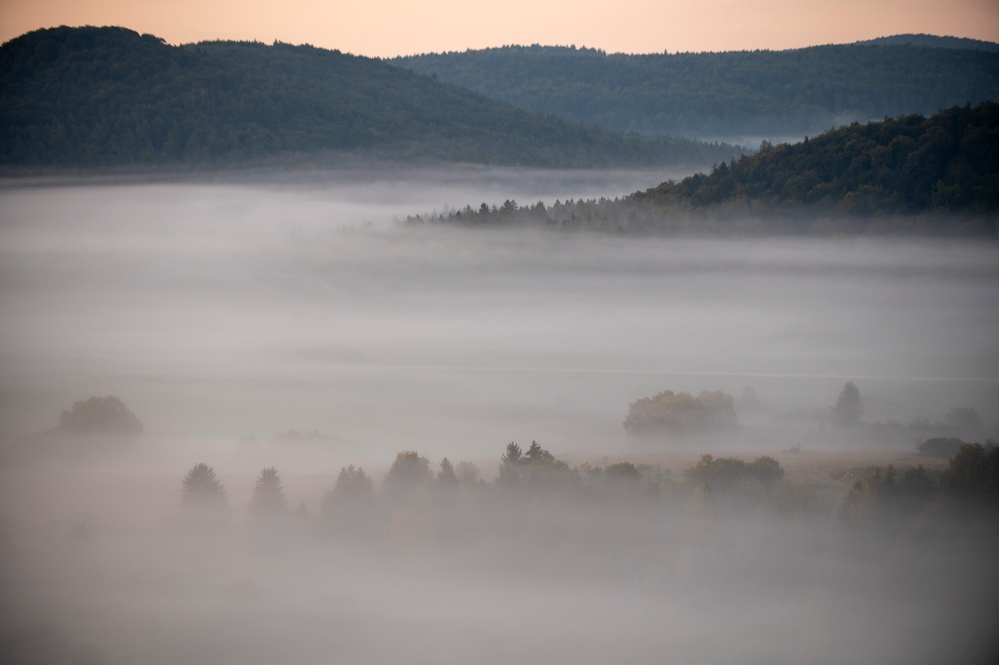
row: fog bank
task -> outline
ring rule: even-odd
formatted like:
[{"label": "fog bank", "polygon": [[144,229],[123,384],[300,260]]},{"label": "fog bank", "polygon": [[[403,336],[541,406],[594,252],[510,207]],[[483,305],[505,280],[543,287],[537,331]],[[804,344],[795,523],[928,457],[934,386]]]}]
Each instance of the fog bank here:
[{"label": "fog bank", "polygon": [[[842,497],[875,465],[924,462],[938,483],[947,461],[918,458],[904,424],[917,417],[940,422],[953,407],[974,407],[988,428],[999,418],[999,249],[993,244],[892,239],[643,239],[553,232],[402,228],[392,218],[436,208],[628,193],[662,180],[657,174],[471,171],[229,176],[205,183],[6,183],[0,191],[0,616],[0,647],[49,645],[73,663],[474,662],[689,663],[991,662],[997,592],[995,518],[970,519],[943,494],[922,513],[857,525],[842,517]],[[323,515],[324,498],[345,465],[360,464],[380,487],[397,451],[478,464],[482,479],[447,496],[426,492],[402,501],[381,493],[365,512]],[[632,401],[666,390],[733,394],[740,427],[720,440],[635,441],[621,427]],[[593,466],[634,460],[652,491],[607,483],[520,493],[493,483],[506,442],[536,440],[587,479]],[[705,451],[774,454],[788,470],[782,498],[750,481],[730,495],[689,480],[684,471]],[[90,395],[119,397],[145,426],[134,446],[67,435],[59,415]],[[903,434],[867,452],[855,429],[830,432],[828,413],[847,380],[859,385],[868,424],[893,420]],[[226,492],[228,511],[207,516],[184,511],[181,480],[200,461],[212,466]],[[280,470],[289,510],[282,520],[256,521],[247,509],[262,467]]]}]

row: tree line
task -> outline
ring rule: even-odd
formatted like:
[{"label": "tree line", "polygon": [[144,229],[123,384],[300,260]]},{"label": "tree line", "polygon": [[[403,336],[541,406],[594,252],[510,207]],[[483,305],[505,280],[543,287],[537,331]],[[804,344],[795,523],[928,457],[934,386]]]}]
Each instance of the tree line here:
[{"label": "tree line", "polygon": [[[535,442],[525,449],[511,441],[501,455],[497,477],[490,483],[481,477],[478,467],[466,461],[454,466],[445,456],[434,472],[429,459],[414,451],[399,452],[379,488],[361,467],[350,465],[342,467],[336,480],[321,499],[319,520],[338,529],[376,531],[401,514],[431,514],[461,506],[493,510],[503,498],[526,501],[531,505],[584,503],[590,506],[659,506],[664,510],[701,505],[737,514],[752,511],[795,517],[816,517],[822,504],[813,484],[789,481],[777,459],[763,455],[749,461],[729,456],[702,455],[697,463],[679,475],[663,468],[622,461],[600,467],[585,463],[572,467]],[[919,466],[872,468],[862,473],[844,497],[833,506],[833,516],[843,523],[864,526],[877,525],[902,533],[942,517],[967,515],[992,521],[999,517],[999,445],[973,443],[961,445],[942,472]],[[201,462],[193,466],[182,481],[182,505],[191,515],[226,515],[227,495],[213,468]],[[251,517],[274,519],[292,516],[278,471],[268,466],[260,472],[247,508]],[[300,518],[309,515],[303,503],[298,510]]]}]

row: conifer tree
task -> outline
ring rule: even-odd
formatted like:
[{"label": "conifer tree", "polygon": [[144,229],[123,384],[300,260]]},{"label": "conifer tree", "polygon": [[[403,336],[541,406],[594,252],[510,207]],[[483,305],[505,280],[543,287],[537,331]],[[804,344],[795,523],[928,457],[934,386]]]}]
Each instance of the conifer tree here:
[{"label": "conifer tree", "polygon": [[214,469],[205,463],[199,463],[192,467],[184,479],[182,485],[182,502],[185,507],[191,509],[210,509],[219,510],[225,508],[227,502],[224,488],[216,476]]},{"label": "conifer tree", "polygon": [[258,516],[279,516],[287,513],[287,502],[280,478],[275,467],[268,467],[263,469],[256,483],[249,507],[251,512]]}]

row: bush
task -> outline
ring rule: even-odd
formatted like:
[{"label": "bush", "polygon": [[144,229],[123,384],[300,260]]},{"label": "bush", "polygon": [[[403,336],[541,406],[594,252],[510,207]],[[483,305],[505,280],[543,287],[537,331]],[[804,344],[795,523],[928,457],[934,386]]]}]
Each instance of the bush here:
[{"label": "bush", "polygon": [[948,458],[952,457],[958,453],[965,442],[958,438],[948,437],[936,437],[925,440],[918,445],[918,450],[921,454],[933,457],[944,458]]},{"label": "bush", "polygon": [[750,463],[731,457],[716,458],[709,454],[701,455],[698,464],[687,472],[688,477],[699,484],[708,486],[714,491],[725,491],[733,489],[738,485],[748,486],[751,482],[755,482],[769,492],[784,475],[784,471],[777,460],[768,456],[762,456]]}]

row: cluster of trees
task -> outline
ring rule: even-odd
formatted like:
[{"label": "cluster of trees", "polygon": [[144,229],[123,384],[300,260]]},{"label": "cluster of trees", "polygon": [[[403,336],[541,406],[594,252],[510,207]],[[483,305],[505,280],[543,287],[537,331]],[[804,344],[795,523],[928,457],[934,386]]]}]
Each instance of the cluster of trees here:
[{"label": "cluster of trees", "polygon": [[115,455],[135,447],[139,442],[144,429],[142,421],[115,395],[95,396],[74,402],[69,409],[62,411],[57,425],[44,431],[29,435],[6,446],[0,445],[0,457],[10,455],[12,459],[27,459],[39,457],[55,456],[79,459],[89,455]]},{"label": "cluster of trees", "polygon": [[635,435],[656,435],[660,434],[681,435],[722,434],[733,431],[738,428],[738,420],[731,395],[720,391],[703,391],[696,397],[684,392],[665,390],[651,397],[641,398],[630,405],[628,413],[623,425],[627,433]]},{"label": "cluster of trees", "polygon": [[972,406],[954,407],[949,410],[941,422],[924,417],[913,418],[907,426],[893,420],[869,422],[863,420],[866,408],[858,387],[851,381],[846,383],[829,412],[828,423],[838,430],[846,431],[850,437],[861,443],[893,447],[908,447],[914,442],[919,453],[927,456],[947,459],[957,454],[967,440],[989,440],[990,430],[999,431],[999,423],[988,427],[976,408]]},{"label": "cluster of trees", "polygon": [[848,122],[914,113],[932,113],[953,105],[999,99],[999,55],[994,48],[946,48],[954,44],[938,38],[927,43],[832,45],[782,51],[629,55],[576,47],[518,46],[402,57],[389,61],[442,81],[459,85],[528,110],[555,115],[619,130],[692,136],[790,136],[817,133]]},{"label": "cluster of trees", "polygon": [[588,230],[614,233],[723,235],[773,233],[785,234],[946,233],[996,236],[995,212],[999,211],[999,104],[988,102],[976,106],[954,107],[929,118],[910,116],[844,127],[798,143],[774,146],[764,143],[757,153],[717,164],[710,173],[699,173],[677,182],[671,180],[623,198],[582,200],[522,206],[509,199],[500,206],[483,205],[406,218],[405,224],[445,223],[474,227],[536,226],[562,230]]},{"label": "cluster of trees", "polygon": [[735,458],[727,457],[716,458],[709,454],[704,454],[696,466],[688,471],[688,476],[712,490],[724,490],[753,484],[769,492],[784,476],[784,471],[776,459],[769,456],[760,456],[750,463]]},{"label": "cluster of trees", "polygon": [[[227,495],[224,487],[212,467],[205,463],[198,463],[191,468],[184,478],[182,484],[182,504],[185,509],[198,512],[218,513],[227,509],[228,505]],[[250,514],[260,517],[279,517],[288,513],[287,501],[280,477],[275,467],[265,467],[257,479],[249,505]]]},{"label": "cluster of trees", "polygon": [[900,470],[890,465],[883,471],[879,468],[874,469],[855,482],[840,506],[840,513],[851,522],[904,532],[920,531],[941,514],[958,509],[966,513],[981,514],[993,520],[999,513],[999,445],[973,443],[961,445],[949,461],[949,467],[943,472],[932,472],[921,466],[908,466]]},{"label": "cluster of trees", "polygon": [[70,410],[63,411],[60,417],[58,431],[70,435],[95,436],[115,438],[131,441],[136,439],[142,434],[143,425],[139,418],[132,413],[120,399],[114,396],[93,396],[87,399],[75,402]]},{"label": "cluster of trees", "polygon": [[397,158],[429,158],[489,163],[577,167],[619,164],[712,163],[738,152],[729,147],[683,139],[640,137],[535,114],[457,87],[441,83],[380,61],[308,46],[219,41],[173,46],[154,36],[120,28],[63,27],[30,32],[0,46],[0,165],[92,167],[149,165],[214,166],[291,159],[333,151]]}]

